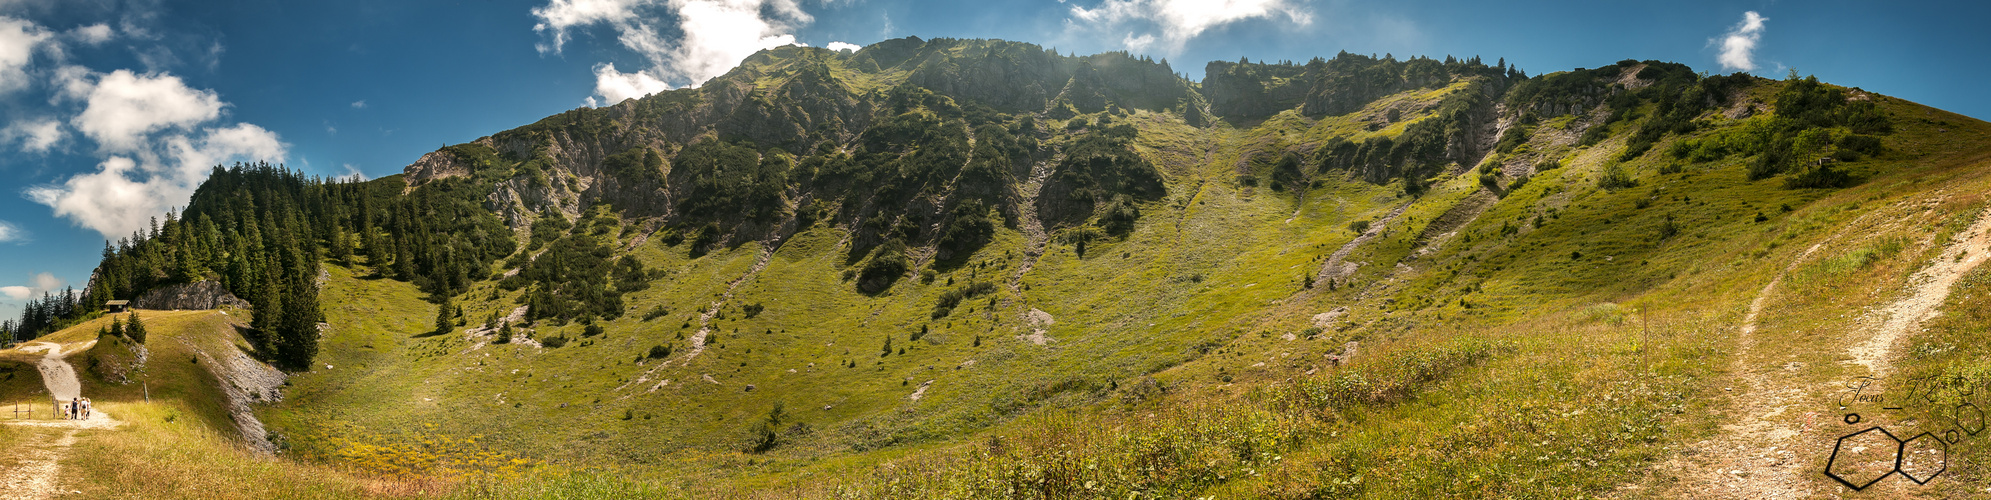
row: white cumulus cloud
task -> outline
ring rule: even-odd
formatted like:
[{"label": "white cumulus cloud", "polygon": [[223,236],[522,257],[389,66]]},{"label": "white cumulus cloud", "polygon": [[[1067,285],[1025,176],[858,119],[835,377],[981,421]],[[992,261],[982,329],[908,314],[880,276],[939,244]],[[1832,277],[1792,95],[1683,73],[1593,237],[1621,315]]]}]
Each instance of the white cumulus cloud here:
[{"label": "white cumulus cloud", "polygon": [[794,30],[813,21],[796,0],[554,0],[531,11],[538,20],[533,29],[548,38],[535,46],[542,54],[559,53],[574,31],[605,23],[615,32],[617,44],[644,57],[649,66],[627,74],[607,65],[596,65],[597,91],[605,104],[614,104],[626,98],[648,94],[631,92],[665,90],[671,85],[697,86],[736,67],[741,60],[759,50],[797,44]]},{"label": "white cumulus cloud", "polygon": [[281,161],[287,149],[275,133],[252,124],[243,123],[230,126],[204,128],[196,134],[172,134],[139,151],[137,157],[111,156],[99,164],[94,172],[77,174],[57,184],[30,187],[22,194],[30,200],[51,207],[57,216],[66,218],[79,226],[94,230],[110,239],[122,237],[149,226],[152,218],[172,208],[185,205],[193,192],[214,166],[236,162]]},{"label": "white cumulus cloud", "polygon": [[134,174],[141,175],[134,160],[119,156],[110,158],[99,164],[97,172],[74,175],[59,185],[31,187],[23,194],[31,200],[52,207],[57,216],[67,217],[79,225],[96,230],[108,238],[115,239],[147,226],[151,217],[162,212],[168,207],[156,202],[160,194],[145,183],[132,180]]},{"label": "white cumulus cloud", "polygon": [[[152,218],[185,203],[214,166],[236,162],[283,161],[288,146],[273,132],[253,124],[221,121],[226,104],[214,91],[192,87],[172,73],[117,69],[106,73],[66,62],[62,45],[95,46],[120,38],[156,42],[163,37],[144,28],[145,16],[127,15],[115,29],[108,24],[90,24],[57,33],[27,21],[0,16],[0,94],[35,82],[48,84],[48,109],[0,116],[0,146],[15,146],[27,153],[46,152],[74,139],[94,141],[96,165],[46,184],[16,188],[23,197],[51,208],[54,215],[115,240],[150,225]],[[28,236],[18,227],[0,220],[0,241],[20,241]],[[136,55],[150,66],[154,55],[173,57],[163,44],[154,43]],[[57,287],[39,282],[29,287],[0,289],[8,298]],[[54,65],[27,72],[38,52]],[[208,50],[208,58],[217,60],[223,50],[217,41]],[[44,273],[40,281],[55,280]]]},{"label": "white cumulus cloud", "polygon": [[0,130],[0,144],[13,143],[18,142],[22,151],[34,153],[45,153],[62,140],[63,134],[60,121],[52,118],[42,118],[40,119],[31,119],[15,122]]},{"label": "white cumulus cloud", "polygon": [[102,150],[114,152],[139,150],[148,134],[170,128],[184,129],[218,118],[224,105],[214,92],[189,88],[178,76],[156,73],[136,74],[129,70],[121,69],[99,77],[87,94],[87,107],[71,121],[76,129],[97,142]]},{"label": "white cumulus cloud", "polygon": [[12,300],[26,300],[40,297],[45,292],[53,292],[68,284],[64,281],[47,272],[41,272],[31,276],[29,284],[24,286],[20,285],[0,287],[0,294]]},{"label": "white cumulus cloud", "polygon": [[831,41],[825,47],[833,51],[856,51],[862,49],[862,46],[856,44],[839,41]]},{"label": "white cumulus cloud", "polygon": [[44,272],[38,273],[32,277],[31,282],[33,288],[44,291],[51,291],[66,285],[65,281],[52,275],[51,273]]},{"label": "white cumulus cloud", "polygon": [[1091,8],[1072,6],[1072,18],[1098,29],[1125,32],[1122,43],[1132,50],[1144,52],[1156,48],[1168,53],[1178,53],[1187,41],[1210,29],[1235,22],[1251,19],[1274,19],[1282,17],[1300,26],[1312,23],[1312,16],[1288,0],[1106,0]]},{"label": "white cumulus cloud", "polygon": [[1753,59],[1753,54],[1763,33],[1767,19],[1754,11],[1744,12],[1743,20],[1729,30],[1721,40],[1718,61],[1727,70],[1752,71],[1758,68]]},{"label": "white cumulus cloud", "polygon": [[29,21],[0,16],[0,95],[27,87],[31,79],[26,69],[32,60],[35,49],[52,36],[49,32]]},{"label": "white cumulus cloud", "polygon": [[43,292],[52,292],[66,285],[65,281],[47,272],[42,272],[32,276],[28,285],[24,286],[18,285],[0,287],[0,294],[14,300],[25,300],[41,296]]},{"label": "white cumulus cloud", "polygon": [[617,103],[630,98],[636,98],[671,89],[668,84],[644,72],[624,73],[617,70],[612,63],[603,63],[595,66],[594,71],[597,78],[596,93],[604,98],[606,103]]},{"label": "white cumulus cloud", "polygon": [[285,156],[287,147],[274,132],[250,123],[239,123],[232,126],[209,128],[198,138],[181,135],[172,136],[162,142],[167,154],[166,162],[157,169],[184,183],[189,192],[217,165],[224,165],[237,161],[280,160]]},{"label": "white cumulus cloud", "polygon": [[540,21],[534,25],[534,32],[545,33],[552,37],[551,41],[536,44],[536,49],[542,53],[560,53],[568,39],[567,29],[612,20],[625,20],[637,16],[635,10],[639,7],[658,4],[658,0],[552,0],[546,5],[531,9],[532,14]]}]

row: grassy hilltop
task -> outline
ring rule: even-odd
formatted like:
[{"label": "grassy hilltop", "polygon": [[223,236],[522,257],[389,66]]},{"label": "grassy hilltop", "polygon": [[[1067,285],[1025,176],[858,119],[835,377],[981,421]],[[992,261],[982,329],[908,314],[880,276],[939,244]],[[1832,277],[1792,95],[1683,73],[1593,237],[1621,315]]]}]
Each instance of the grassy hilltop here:
[{"label": "grassy hilltop", "polygon": [[[292,336],[263,341],[243,312],[149,312],[151,404],[125,386],[89,381],[85,389],[131,427],[86,435],[77,455],[176,466],[185,487],[240,480],[248,496],[397,496],[1049,498],[1575,496],[1679,497],[1770,485],[1819,496],[1846,490],[1820,472],[1849,410],[1896,429],[1942,430],[1950,408],[1991,392],[1924,391],[1928,402],[1897,411],[1837,405],[1847,379],[1983,376],[1981,271],[1958,249],[1975,234],[1991,181],[1991,124],[1878,94],[1809,80],[1697,75],[1680,64],[1635,61],[1537,76],[1477,60],[1379,59],[1350,54],[1306,63],[1211,63],[1204,82],[1185,81],[1164,63],[1115,53],[1073,58],[1012,42],[900,39],[848,53],[794,47],[762,52],[708,85],[565,114],[427,155],[403,176],[301,190],[300,221],[327,214],[296,255],[323,257],[316,298],[326,326],[307,367],[293,367],[278,400],[252,405],[268,434],[242,437],[213,376],[192,371],[188,349],[292,356]],[[1896,496],[1966,496],[1984,476],[1982,437],[1953,442],[1945,475],[1923,487],[1895,477],[1877,487]],[[1927,304],[1942,313],[1872,350],[1877,326],[1939,267],[1963,273]],[[1726,443],[1780,447],[1784,459],[1744,480],[1708,479]],[[127,496],[175,496],[167,490],[123,490],[117,468],[86,466],[65,481]],[[94,338],[96,319],[43,339]],[[32,373],[32,356],[6,351],[7,371]],[[35,387],[0,374],[7,397]],[[273,446],[275,460],[237,447]]]}]

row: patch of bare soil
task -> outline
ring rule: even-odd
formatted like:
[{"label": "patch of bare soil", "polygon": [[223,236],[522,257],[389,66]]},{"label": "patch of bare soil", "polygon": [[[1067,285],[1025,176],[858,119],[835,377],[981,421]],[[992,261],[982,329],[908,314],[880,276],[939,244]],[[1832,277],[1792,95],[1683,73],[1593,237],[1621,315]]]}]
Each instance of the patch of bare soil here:
[{"label": "patch of bare soil", "polygon": [[184,338],[179,338],[185,347],[199,358],[201,364],[216,380],[227,400],[228,411],[243,439],[250,447],[264,453],[275,453],[275,445],[269,441],[266,429],[251,409],[251,404],[281,400],[281,390],[287,376],[281,371],[254,359],[239,349],[230,347],[217,354],[195,345]]},{"label": "patch of bare soil", "polygon": [[1013,297],[1021,297],[1021,286],[1023,277],[1029,273],[1048,246],[1048,235],[1036,212],[1036,200],[1048,176],[1052,174],[1055,160],[1048,160],[1033,164],[1027,180],[1015,193],[1019,229],[1026,238],[1026,245],[1022,259],[1016,271],[1011,275],[1006,284]]},{"label": "patch of bare soil", "polygon": [[28,443],[24,446],[10,450],[14,463],[0,472],[0,499],[42,500],[57,495],[55,481],[60,471],[59,460],[66,449],[75,443],[77,429],[70,429],[54,440]]},{"label": "patch of bare soil", "polygon": [[1321,281],[1338,280],[1353,274],[1361,264],[1346,262],[1348,256],[1363,244],[1381,236],[1389,230],[1390,224],[1414,203],[1414,199],[1405,202],[1371,223],[1367,230],[1332,253],[1317,273],[1317,278]]},{"label": "patch of bare soil", "polygon": [[1026,322],[1030,325],[1031,333],[1018,337],[1039,346],[1045,345],[1054,339],[1048,336],[1046,328],[1051,325],[1055,324],[1055,319],[1048,313],[1038,309],[1032,308],[1025,315]]},{"label": "patch of bare soil", "polygon": [[1457,230],[1475,220],[1498,201],[1498,197],[1483,188],[1453,206],[1425,227],[1416,240],[1417,249],[1410,253],[1404,260],[1415,260],[1439,251],[1456,234]]}]

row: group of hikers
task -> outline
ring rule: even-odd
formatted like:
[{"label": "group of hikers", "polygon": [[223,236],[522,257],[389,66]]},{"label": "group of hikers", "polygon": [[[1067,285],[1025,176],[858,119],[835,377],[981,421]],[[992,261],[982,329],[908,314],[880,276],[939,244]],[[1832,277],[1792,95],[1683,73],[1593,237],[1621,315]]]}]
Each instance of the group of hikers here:
[{"label": "group of hikers", "polygon": [[63,419],[81,420],[90,418],[92,412],[91,399],[80,398],[74,398],[69,402],[63,402],[57,401],[57,409]]}]

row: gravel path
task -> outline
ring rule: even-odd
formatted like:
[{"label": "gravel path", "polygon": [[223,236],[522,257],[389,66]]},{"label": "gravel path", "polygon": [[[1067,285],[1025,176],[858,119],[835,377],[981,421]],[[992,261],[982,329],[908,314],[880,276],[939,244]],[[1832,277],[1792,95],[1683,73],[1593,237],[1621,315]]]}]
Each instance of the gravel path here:
[{"label": "gravel path", "polygon": [[[1817,402],[1819,394],[1831,392],[1834,388],[1805,385],[1793,374],[1753,367],[1747,360],[1760,353],[1787,350],[1794,346],[1765,344],[1757,340],[1758,318],[1781,280],[1827,243],[1813,245],[1795,259],[1754,297],[1740,327],[1733,370],[1744,383],[1729,412],[1739,420],[1724,426],[1718,436],[1692,445],[1658,469],[1678,476],[1680,482],[1666,487],[1665,495],[1688,495],[1701,498],[1780,499],[1809,498],[1829,492],[1816,491],[1824,455],[1832,442],[1810,423],[1818,418],[1831,419],[1839,415],[1793,417],[1792,413]],[[1866,367],[1874,377],[1885,377],[1891,370],[1892,351],[1900,339],[1935,314],[1955,283],[1965,274],[1991,258],[1991,211],[1986,211],[1968,229],[1957,234],[1932,261],[1909,280],[1906,295],[1855,321],[1868,327],[1853,330],[1861,338],[1849,348],[1847,363]],[[1799,364],[1784,365],[1783,371],[1803,369]],[[1620,493],[1631,493],[1637,488],[1625,488]],[[1887,494],[1884,488],[1869,493]],[[1861,227],[1857,221],[1847,228]]]},{"label": "gravel path", "polygon": [[[43,499],[57,496],[56,480],[60,472],[60,461],[65,451],[75,443],[77,433],[84,429],[111,429],[123,424],[100,410],[93,410],[90,418],[85,420],[29,420],[7,421],[6,425],[60,429],[62,433],[57,439],[31,442],[9,451],[15,464],[0,471],[0,499]],[[36,342],[21,348],[24,352],[44,352],[42,360],[37,364],[52,399],[69,400],[80,397],[80,383],[72,366],[64,359],[70,354],[84,351],[95,345],[94,339],[65,352],[60,344]],[[51,417],[51,407],[41,406],[36,417]]]}]

